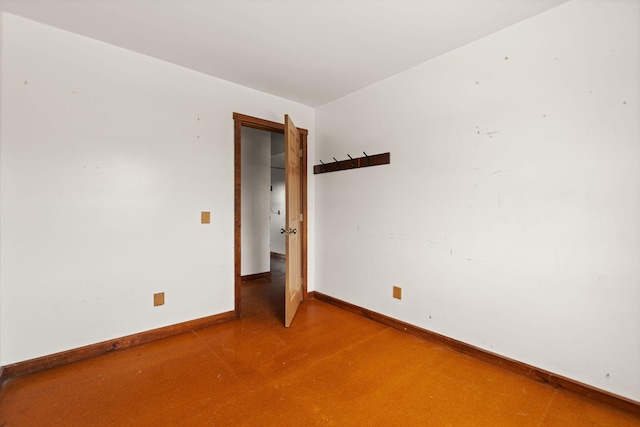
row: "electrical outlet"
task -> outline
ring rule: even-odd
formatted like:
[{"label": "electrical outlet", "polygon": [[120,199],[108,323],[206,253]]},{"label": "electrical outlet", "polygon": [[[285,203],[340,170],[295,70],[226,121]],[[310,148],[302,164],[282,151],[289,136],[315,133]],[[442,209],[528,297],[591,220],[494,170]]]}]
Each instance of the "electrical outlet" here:
[{"label": "electrical outlet", "polygon": [[401,300],[402,298],[402,288],[395,286],[393,286],[393,298],[395,298]]},{"label": "electrical outlet", "polygon": [[159,306],[164,305],[164,292],[159,292],[161,293],[155,293],[154,296],[154,306]]}]

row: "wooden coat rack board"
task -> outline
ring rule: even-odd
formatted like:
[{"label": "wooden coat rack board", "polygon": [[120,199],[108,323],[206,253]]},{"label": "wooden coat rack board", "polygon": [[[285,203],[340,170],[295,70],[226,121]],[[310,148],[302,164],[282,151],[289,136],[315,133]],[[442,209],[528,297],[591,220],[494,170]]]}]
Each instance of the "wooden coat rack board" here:
[{"label": "wooden coat rack board", "polygon": [[349,155],[349,159],[339,161],[334,157],[332,163],[326,163],[322,162],[318,165],[314,165],[314,174],[318,174],[365,167],[381,165],[386,164],[390,164],[390,152],[372,155],[368,155],[363,151],[364,157],[353,158]]}]

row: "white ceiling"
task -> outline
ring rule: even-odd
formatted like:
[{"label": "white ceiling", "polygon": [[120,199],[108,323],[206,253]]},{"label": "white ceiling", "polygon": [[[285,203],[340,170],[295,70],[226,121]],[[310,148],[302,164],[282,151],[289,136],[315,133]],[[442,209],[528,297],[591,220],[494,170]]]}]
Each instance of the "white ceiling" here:
[{"label": "white ceiling", "polygon": [[311,106],[322,105],[565,2],[566,0],[0,0],[0,9],[21,16],[173,63],[223,79]]}]

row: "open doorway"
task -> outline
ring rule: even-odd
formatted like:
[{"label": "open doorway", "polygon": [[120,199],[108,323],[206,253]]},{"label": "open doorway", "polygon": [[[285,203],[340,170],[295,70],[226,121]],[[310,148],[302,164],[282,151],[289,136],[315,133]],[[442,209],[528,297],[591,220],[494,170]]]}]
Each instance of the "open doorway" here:
[{"label": "open doorway", "polygon": [[241,132],[241,276],[242,283],[241,296],[241,309],[243,319],[260,317],[261,322],[280,323],[285,311],[284,298],[286,263],[286,236],[279,231],[285,228],[286,205],[284,147],[284,135],[263,130],[246,127],[242,127]]},{"label": "open doorway", "polygon": [[[243,180],[251,179],[244,169],[251,168],[257,156],[264,166],[265,153],[271,153],[271,134],[284,135],[285,124],[270,121],[234,113],[234,132],[235,184],[234,188],[235,208],[235,231],[234,235],[235,245],[235,309],[236,317],[240,316],[242,308],[242,276],[263,274],[266,279],[271,275],[272,253],[283,255],[277,239],[271,240],[272,224],[274,229],[278,219],[286,216],[286,212],[280,208],[280,215],[277,214],[278,208],[274,208],[276,214],[271,214],[271,201],[265,201],[262,193],[262,206],[266,205],[267,211],[274,223],[267,221],[268,229],[265,234],[265,223],[255,226],[260,229],[260,236],[252,235],[256,232],[249,229],[254,225],[246,225],[242,216],[253,215],[244,210],[243,206],[256,201],[245,198],[248,194],[243,195]],[[289,131],[288,135],[292,132],[299,133],[298,139],[300,150],[299,178],[293,181],[297,183],[300,212],[300,221],[297,226],[297,235],[288,236],[301,241],[301,248],[294,260],[286,259],[287,268],[295,262],[300,267],[302,299],[307,299],[307,223],[305,219],[307,215],[307,181],[306,177],[307,161],[307,130],[288,126]],[[257,252],[248,254],[243,252],[243,243],[256,238],[259,242]],[[269,189],[267,198],[271,199],[271,177],[263,172],[261,180],[257,178],[258,186],[266,184]],[[262,138],[262,145],[257,147],[258,153],[253,153],[251,146],[258,145],[242,139],[253,137]],[[243,272],[243,260],[246,264],[256,261],[245,258],[258,258],[257,263]],[[243,144],[250,152],[243,162]],[[270,270],[266,271],[267,259]],[[271,158],[269,155],[269,171],[271,171],[270,162]],[[278,145],[274,144],[274,155]],[[247,132],[247,130],[265,132]],[[264,214],[260,215],[264,222]],[[284,173],[287,168],[283,165]],[[295,277],[287,275],[290,279]]]},{"label": "open doorway", "polygon": [[241,274],[243,283],[263,279],[270,278],[270,256],[277,256],[285,260],[286,248],[285,236],[279,232],[285,227],[285,197],[284,136],[280,134],[242,126],[241,133],[241,242]]}]

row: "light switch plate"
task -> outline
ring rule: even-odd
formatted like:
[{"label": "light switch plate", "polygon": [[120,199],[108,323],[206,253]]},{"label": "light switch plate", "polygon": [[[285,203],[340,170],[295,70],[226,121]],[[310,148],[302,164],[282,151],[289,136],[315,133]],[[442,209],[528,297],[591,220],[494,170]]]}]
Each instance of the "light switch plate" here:
[{"label": "light switch plate", "polygon": [[211,215],[210,212],[206,212],[205,211],[201,212],[201,224],[209,224],[210,222]]}]

